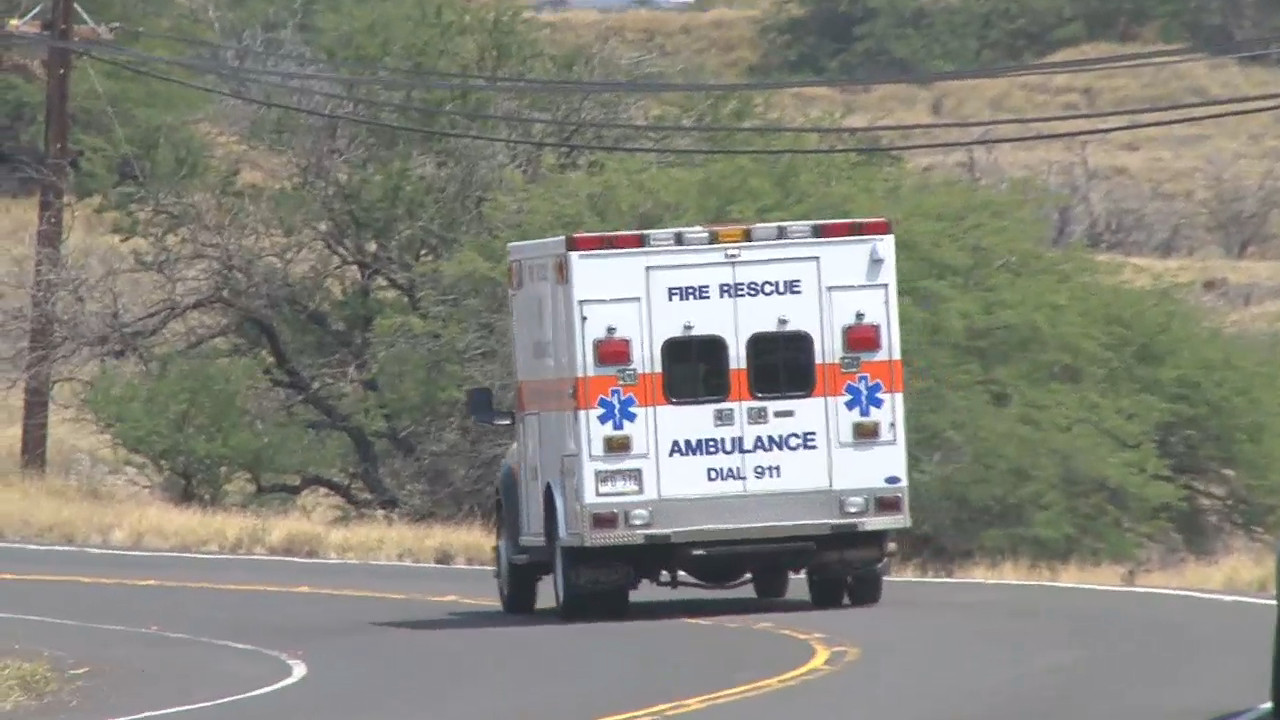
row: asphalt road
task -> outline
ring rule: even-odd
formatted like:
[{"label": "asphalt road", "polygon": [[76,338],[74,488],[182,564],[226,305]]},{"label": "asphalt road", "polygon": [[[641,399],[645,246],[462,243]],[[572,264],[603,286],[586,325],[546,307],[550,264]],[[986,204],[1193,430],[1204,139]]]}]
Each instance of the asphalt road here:
[{"label": "asphalt road", "polygon": [[749,589],[730,593],[642,588],[629,621],[562,625],[544,611],[533,619],[511,620],[496,610],[492,575],[484,570],[105,554],[0,547],[0,650],[46,651],[77,675],[73,692],[14,720],[139,720],[144,717],[348,720],[637,720],[685,713],[690,720],[772,720],[799,717],[893,720],[1208,720],[1242,714],[1266,698],[1274,606],[1189,597],[1026,586],[891,582],[878,608],[813,611],[806,603],[802,581],[793,581],[790,599],[769,603],[749,597]]}]

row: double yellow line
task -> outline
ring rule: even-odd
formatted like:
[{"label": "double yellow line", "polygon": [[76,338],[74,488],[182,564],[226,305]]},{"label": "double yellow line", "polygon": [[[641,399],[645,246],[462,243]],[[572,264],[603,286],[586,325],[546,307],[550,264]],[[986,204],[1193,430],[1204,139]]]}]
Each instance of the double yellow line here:
[{"label": "double yellow line", "polygon": [[[735,622],[688,618],[681,618],[684,622],[769,632],[805,642],[810,647],[811,656],[805,663],[788,671],[752,682],[689,698],[664,703],[641,709],[603,717],[596,720],[651,720],[673,716],[774,691],[814,679],[838,669],[860,655],[856,648],[830,643],[824,635],[785,628],[766,622]],[[382,592],[350,589],[250,584],[237,584],[81,576],[0,573],[0,581],[60,582],[93,585],[178,588],[245,592],[270,592],[274,593],[450,603],[496,607],[497,602],[454,595],[437,595]]]}]

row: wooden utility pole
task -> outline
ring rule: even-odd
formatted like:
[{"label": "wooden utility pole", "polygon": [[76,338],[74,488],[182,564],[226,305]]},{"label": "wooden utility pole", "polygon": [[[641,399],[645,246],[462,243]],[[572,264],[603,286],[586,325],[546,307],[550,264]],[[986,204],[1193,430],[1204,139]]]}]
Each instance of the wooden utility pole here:
[{"label": "wooden utility pole", "polygon": [[35,246],[29,337],[26,356],[21,457],[22,470],[42,473],[46,470],[49,414],[56,322],[54,307],[64,225],[63,221],[69,154],[69,122],[68,111],[74,0],[52,0],[50,29],[53,42],[48,46],[46,66],[45,159],[39,202],[39,222]]}]

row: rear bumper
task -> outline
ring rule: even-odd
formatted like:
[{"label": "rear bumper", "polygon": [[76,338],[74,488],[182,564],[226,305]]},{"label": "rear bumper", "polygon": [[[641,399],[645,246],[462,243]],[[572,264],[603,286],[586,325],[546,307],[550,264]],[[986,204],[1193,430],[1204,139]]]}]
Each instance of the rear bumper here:
[{"label": "rear bumper", "polygon": [[[888,489],[845,491],[827,490],[796,493],[776,493],[632,502],[597,503],[581,507],[565,544],[592,547],[779,539],[803,536],[808,537],[862,531],[887,531],[907,529],[911,526],[909,491],[904,486]],[[852,494],[871,496],[879,494],[899,494],[903,496],[903,514],[877,515],[870,511],[855,516],[841,513],[841,498]],[[618,510],[622,527],[608,530],[592,530],[592,512]],[[650,512],[651,522],[647,527],[625,528],[625,510],[644,508]]]}]

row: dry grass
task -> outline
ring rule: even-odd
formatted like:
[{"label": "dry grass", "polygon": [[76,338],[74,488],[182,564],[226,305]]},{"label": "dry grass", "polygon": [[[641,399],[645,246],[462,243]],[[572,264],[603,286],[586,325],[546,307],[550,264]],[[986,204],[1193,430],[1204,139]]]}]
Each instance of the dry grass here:
[{"label": "dry grass", "polygon": [[[35,198],[2,198],[0,202],[0,238],[7,239],[0,253],[0,304],[27,303],[25,289],[30,281],[32,250],[38,222],[37,213],[37,202]],[[83,259],[87,255],[113,251],[114,239],[109,232],[110,222],[109,217],[93,212],[93,200],[72,204],[65,213],[64,226],[65,235],[64,254],[72,261]]]},{"label": "dry grass", "polygon": [[[205,511],[175,507],[138,492],[55,479],[28,482],[11,475],[0,481],[0,539],[176,551],[235,553],[452,564],[489,564],[492,559],[491,533],[478,525],[426,526],[367,521],[339,524],[304,512],[267,516],[221,510]],[[1041,568],[1015,562],[958,568],[954,576],[993,579],[1040,580],[1096,584],[1168,587],[1250,593],[1274,592],[1273,558],[1266,549],[1247,548],[1223,557],[1134,573],[1131,568],[1115,565],[1094,566],[1074,565]],[[896,575],[924,576],[919,567],[901,566]]]},{"label": "dry grass", "polygon": [[[11,241],[21,238],[25,244],[30,244],[37,226],[37,200],[33,198],[0,198],[0,235],[11,240],[10,245],[17,245]],[[69,208],[66,214],[65,229],[68,234],[68,247],[78,247],[84,243],[99,244],[111,238],[107,232],[109,223],[107,218],[93,211],[89,202],[82,202]]]},{"label": "dry grass", "polygon": [[719,77],[741,75],[743,69],[756,60],[759,50],[755,34],[759,11],[750,9],[717,8],[702,12],[679,12],[656,10],[637,10],[617,12],[577,9],[539,15],[547,23],[550,33],[561,42],[596,44],[603,38],[641,56],[655,56],[681,67],[707,72]]},{"label": "dry grass", "polygon": [[0,539],[176,551],[285,555],[286,556],[458,564],[484,564],[492,561],[490,531],[477,525],[419,525],[370,519],[339,524],[320,513],[267,514],[177,507],[154,498],[145,492],[58,479],[30,480],[11,475],[0,480]]},{"label": "dry grass", "polygon": [[1221,306],[1223,324],[1235,329],[1266,328],[1280,325],[1280,261],[1227,260],[1218,258],[1196,258],[1166,259],[1101,255],[1103,261],[1124,263],[1125,268],[1121,278],[1138,285],[1170,282],[1187,286],[1208,302]]},{"label": "dry grass", "polygon": [[[952,575],[956,577],[996,580],[1043,581],[1115,586],[1119,585],[1213,591],[1248,594],[1273,594],[1276,587],[1275,555],[1266,547],[1246,547],[1213,559],[1185,562],[1160,568],[1142,570],[1116,565],[1090,565],[1076,564],[1048,567],[1040,567],[1018,562],[977,565],[959,568]],[[927,576],[918,567],[900,566],[895,571],[896,575],[911,577]]]},{"label": "dry grass", "polygon": [[22,659],[0,657],[0,710],[7,711],[22,705],[37,703],[47,698],[57,691],[60,685],[58,672],[50,665],[42,661],[30,661]]},{"label": "dry grass", "polygon": [[[809,95],[845,109],[848,124],[929,122],[1059,114],[1140,107],[1273,92],[1280,80],[1280,71],[1221,59],[1172,66],[1106,70],[1081,74],[966,81],[928,86],[889,85],[857,93],[805,90]],[[1272,140],[1280,129],[1280,115],[1270,113],[1142,130],[1088,138],[1091,166],[1102,175],[1135,178],[1203,203],[1224,171],[1243,179],[1261,179],[1280,159],[1280,149]],[[993,146],[987,159],[1013,174],[1045,177],[1055,166],[1076,162],[1080,139]],[[1123,116],[1107,119],[996,128],[989,135],[1002,136],[1056,132],[1166,118],[1187,117],[1215,110],[1205,109],[1152,116]],[[1098,44],[1058,52],[1044,59],[1052,61],[1158,49],[1166,46]],[[911,158],[922,168],[960,168],[969,162],[967,150],[912,153]],[[892,134],[894,141],[963,140],[979,136],[977,129]]]}]

